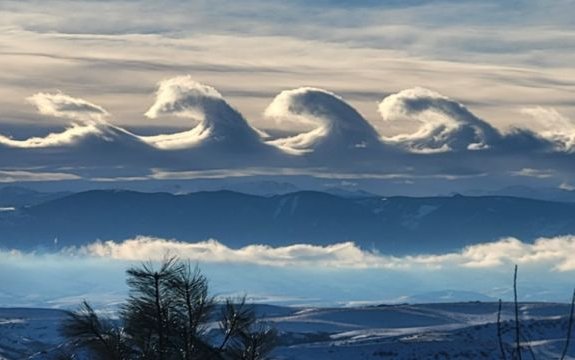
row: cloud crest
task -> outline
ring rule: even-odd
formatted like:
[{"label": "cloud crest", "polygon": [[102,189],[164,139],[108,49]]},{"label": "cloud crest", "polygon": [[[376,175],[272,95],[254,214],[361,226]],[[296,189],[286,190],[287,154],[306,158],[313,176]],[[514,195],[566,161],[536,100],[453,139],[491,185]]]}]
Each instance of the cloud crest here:
[{"label": "cloud crest", "polygon": [[82,121],[86,122],[97,121],[101,121],[110,115],[104,108],[100,106],[79,98],[72,97],[63,93],[38,93],[26,99],[32,104],[36,106],[40,114],[44,115],[70,119],[76,121]]},{"label": "cloud crest", "polygon": [[155,119],[163,115],[171,115],[193,119],[199,122],[197,126],[189,131],[179,133],[142,137],[144,141],[161,149],[182,149],[192,147],[198,147],[207,143],[226,143],[232,147],[248,147],[261,142],[260,133],[249,125],[242,115],[230,105],[216,89],[210,86],[194,81],[190,75],[167,79],[159,83],[155,102],[145,114],[148,118]]},{"label": "cloud crest", "polygon": [[428,153],[487,149],[500,140],[501,136],[497,130],[486,122],[478,118],[463,105],[436,92],[423,88],[412,88],[386,97],[379,105],[378,109],[380,114],[385,122],[414,120],[420,123],[420,127],[413,133],[400,134],[386,139],[386,140],[404,147],[410,151],[421,153]]},{"label": "cloud crest", "polygon": [[294,120],[307,124],[320,125],[311,131],[294,136],[275,140],[270,143],[292,152],[311,152],[319,150],[330,151],[353,151],[353,150],[379,147],[380,143],[378,133],[357,111],[340,97],[326,90],[307,87],[284,91],[275,97],[265,111],[265,116],[280,122],[287,119]]},{"label": "cloud crest", "polygon": [[521,113],[532,117],[537,120],[540,125],[543,126],[543,131],[538,132],[543,138],[547,139],[555,145],[557,151],[572,153],[575,149],[575,123],[560,113],[555,108],[539,107],[531,107],[522,109]]}]

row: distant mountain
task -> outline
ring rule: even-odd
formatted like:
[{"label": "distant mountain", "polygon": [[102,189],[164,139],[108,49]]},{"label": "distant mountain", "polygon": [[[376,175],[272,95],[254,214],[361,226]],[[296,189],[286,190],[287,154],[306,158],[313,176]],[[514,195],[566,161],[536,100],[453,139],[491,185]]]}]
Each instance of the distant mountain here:
[{"label": "distant mountain", "polygon": [[364,198],[375,197],[379,195],[359,189],[351,189],[335,187],[330,187],[332,188],[327,188],[324,192],[337,196],[347,198]]},{"label": "distant mountain", "polygon": [[490,191],[480,190],[472,190],[465,192],[466,195],[475,196],[510,196],[534,199],[552,201],[575,202],[575,191],[566,189],[546,187],[539,188],[526,186],[517,185],[507,187],[497,190]]},{"label": "distant mountain", "polygon": [[29,205],[33,205],[63,197],[72,194],[69,192],[40,192],[23,187],[15,186],[8,186],[0,188],[0,207],[4,208],[17,207],[21,207]]},{"label": "distant mountain", "polygon": [[467,245],[497,240],[502,237],[513,236],[525,241],[531,241],[542,236],[554,236],[575,233],[575,204],[496,196],[476,197],[461,196],[420,198],[390,197],[345,198],[325,193],[306,191],[268,197],[243,194],[229,191],[203,192],[180,195],[165,193],[143,193],[128,191],[110,191],[96,190],[71,195],[14,211],[0,212],[0,243],[3,247],[30,248],[38,246],[53,247],[53,240],[57,237],[61,246],[87,243],[96,240],[121,240],[140,235],[148,235],[185,241],[198,241],[214,238],[233,248],[256,243],[279,245],[306,243],[323,245],[352,240],[364,248],[374,248],[386,253],[399,254],[428,252],[435,253],[458,249]]},{"label": "distant mountain", "polygon": [[242,182],[232,183],[216,185],[214,188],[205,190],[214,191],[226,190],[248,194],[266,196],[281,195],[300,191],[300,189],[291,183],[269,180],[260,180],[262,181]]},{"label": "distant mountain", "polygon": [[435,291],[417,294],[409,296],[403,297],[397,300],[398,303],[420,304],[431,303],[442,303],[465,302],[477,301],[486,302],[493,302],[498,300],[483,294],[471,291],[451,290],[441,290],[439,291]]}]

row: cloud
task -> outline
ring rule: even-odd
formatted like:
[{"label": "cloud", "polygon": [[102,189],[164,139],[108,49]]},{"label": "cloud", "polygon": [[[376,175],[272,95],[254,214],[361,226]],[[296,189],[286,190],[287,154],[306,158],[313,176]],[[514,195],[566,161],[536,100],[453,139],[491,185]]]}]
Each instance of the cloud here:
[{"label": "cloud", "polygon": [[233,249],[213,240],[196,243],[146,237],[141,237],[129,240],[96,242],[80,248],[58,249],[56,244],[51,252],[25,252],[0,248],[0,276],[4,274],[0,296],[0,306],[75,306],[83,297],[101,305],[119,304],[127,295],[123,274],[126,269],[143,261],[163,259],[167,253],[197,262],[210,281],[211,294],[247,294],[277,303],[287,296],[290,304],[305,304],[316,303],[326,306],[333,306],[349,301],[366,301],[381,303],[419,293],[449,289],[477,292],[498,298],[511,299],[513,264],[519,264],[521,299],[533,301],[566,301],[570,295],[575,265],[571,255],[575,249],[575,239],[572,235],[548,239],[540,239],[531,244],[512,239],[468,247],[462,250],[441,254],[422,254],[418,256],[394,257],[360,248],[350,242],[323,246],[304,244],[281,247],[254,245]]},{"label": "cloud", "polygon": [[546,169],[544,169],[522,168],[524,169],[522,169],[518,171],[512,171],[511,173],[516,176],[531,177],[542,179],[551,178],[557,174],[554,170]]},{"label": "cloud", "polygon": [[38,172],[18,170],[0,170],[0,183],[22,182],[45,181],[79,180],[81,178],[74,174],[59,172]]},{"label": "cloud", "polygon": [[144,137],[142,139],[152,145],[162,149],[181,149],[200,146],[209,143],[225,144],[238,150],[243,147],[248,148],[261,142],[261,133],[251,127],[240,113],[227,103],[221,94],[214,88],[194,81],[190,75],[171,78],[159,83],[155,102],[146,113],[147,118],[155,119],[163,115],[173,115],[186,118],[191,118],[200,122],[197,126],[189,131],[172,134],[168,134]]},{"label": "cloud", "polygon": [[422,153],[434,153],[439,152],[488,149],[501,139],[500,133],[488,123],[478,118],[463,105],[440,94],[424,88],[412,88],[386,97],[379,105],[379,112],[385,122],[408,121],[416,121],[420,123],[419,129],[412,133],[405,133],[386,138],[386,141],[400,145],[413,152]]},{"label": "cloud", "polygon": [[362,149],[371,149],[380,147],[379,135],[373,127],[351,106],[338,96],[325,90],[305,87],[292,90],[284,91],[277,95],[265,111],[265,116],[278,122],[289,120],[318,126],[311,131],[290,137],[277,139],[270,142],[275,145],[294,153],[303,152],[312,152],[320,150],[327,151],[352,151]]},{"label": "cloud", "polygon": [[538,107],[521,108],[521,113],[528,115],[534,118],[543,129],[543,130],[538,133],[544,138],[548,139],[555,144],[558,151],[573,152],[575,148],[575,124],[571,120],[564,116],[555,109],[547,107]]},{"label": "cloud", "polygon": [[[518,175],[527,178],[570,182],[572,178],[567,167],[569,153],[554,145],[550,136],[545,138],[523,128],[503,134],[474,115],[461,104],[437,93],[420,88],[410,89],[387,97],[379,104],[385,126],[401,121],[420,123],[417,131],[384,137],[353,107],[338,96],[325,90],[306,87],[280,92],[265,110],[265,117],[281,124],[285,122],[314,126],[313,130],[289,136],[269,130],[271,135],[267,136],[250,125],[240,112],[233,108],[215,88],[198,82],[187,75],[170,78],[159,83],[155,101],[145,115],[152,119],[170,115],[188,119],[196,125],[190,130],[167,134],[141,136],[107,121],[108,113],[101,107],[65,94],[38,94],[33,97],[42,114],[58,114],[75,120],[63,131],[21,139],[0,135],[0,167],[18,169],[41,166],[55,172],[64,167],[80,177],[108,181],[127,179],[176,180],[230,176],[299,176],[336,179],[368,179],[379,181],[404,179],[451,180],[481,176],[516,181]],[[544,163],[547,174],[536,174],[523,169],[541,169]]]},{"label": "cloud", "polygon": [[409,270],[420,269],[434,270],[464,268],[495,268],[517,264],[528,266],[548,267],[560,272],[575,271],[575,261],[571,255],[575,250],[575,236],[567,236],[537,239],[533,244],[526,243],[514,238],[507,238],[495,242],[472,245],[456,252],[437,255],[427,254],[399,257],[382,254],[376,251],[369,251],[360,248],[352,242],[341,243],[325,246],[306,244],[298,244],[281,247],[274,247],[266,245],[251,245],[236,249],[230,248],[216,240],[192,243],[143,236],[119,242],[109,241],[93,243],[82,247],[64,249],[66,253],[109,258],[117,260],[140,261],[149,259],[160,260],[168,254],[177,255],[182,258],[200,262],[231,263],[243,263],[275,267],[308,267]]},{"label": "cloud", "polygon": [[98,122],[109,116],[109,113],[102,107],[94,104],[82,99],[72,97],[62,93],[57,93],[53,94],[47,93],[38,93],[26,99],[36,106],[40,114],[44,115],[71,119],[77,121],[94,121]]},{"label": "cloud", "polygon": [[116,141],[128,143],[138,141],[136,136],[121,128],[112,125],[105,120],[110,115],[104,108],[80,98],[76,98],[63,93],[38,93],[26,99],[31,103],[35,105],[39,113],[43,115],[59,117],[74,120],[64,131],[51,133],[42,137],[38,136],[22,140],[13,139],[0,134],[0,145],[10,148],[33,149],[42,148],[84,146],[91,143],[100,141],[104,143],[110,143]]},{"label": "cloud", "polygon": [[85,125],[73,124],[63,131],[58,133],[51,133],[43,137],[33,137],[23,140],[16,140],[0,134],[0,145],[15,148],[36,148],[57,147],[73,145],[79,143],[83,139],[89,136],[102,136],[103,132],[97,124],[92,123]]}]

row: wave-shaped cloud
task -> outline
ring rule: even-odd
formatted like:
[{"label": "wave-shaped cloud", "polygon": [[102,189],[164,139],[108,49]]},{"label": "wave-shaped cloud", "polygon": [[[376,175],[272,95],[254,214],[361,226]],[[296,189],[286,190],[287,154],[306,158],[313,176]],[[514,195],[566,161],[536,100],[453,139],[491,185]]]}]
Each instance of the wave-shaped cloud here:
[{"label": "wave-shaped cloud", "polygon": [[571,152],[575,151],[575,123],[557,111],[556,109],[537,106],[539,107],[533,107],[521,109],[521,113],[528,115],[536,119],[543,128],[540,132],[540,136],[548,140],[555,145],[556,150],[562,152]]},{"label": "wave-shaped cloud", "polygon": [[546,266],[560,272],[575,271],[575,259],[571,256],[575,251],[575,236],[564,236],[552,238],[541,238],[532,243],[526,243],[514,238],[508,238],[493,242],[468,246],[460,251],[438,255],[423,255],[399,257],[382,254],[376,251],[368,251],[360,248],[352,242],[341,243],[325,246],[306,244],[299,244],[282,247],[273,247],[265,245],[252,245],[237,249],[230,248],[215,240],[193,243],[149,237],[140,237],[119,242],[110,241],[98,242],[78,248],[68,248],[64,252],[122,260],[160,260],[167,254],[176,254],[183,258],[203,262],[219,262],[246,263],[277,267],[305,267],[405,269],[422,268],[437,269],[458,267],[463,268],[494,268],[516,264],[531,266]]},{"label": "wave-shaped cloud", "polygon": [[[89,167],[108,167],[106,174],[98,174],[98,170],[89,171],[91,178],[113,178],[114,169],[122,169],[118,177],[150,176],[154,170],[193,172],[220,169],[252,168],[267,174],[275,170],[280,177],[284,168],[352,174],[385,174],[401,172],[412,176],[478,174],[496,174],[506,176],[524,168],[541,169],[541,162],[559,174],[567,174],[560,182],[570,181],[569,158],[575,143],[575,127],[563,118],[549,111],[527,109],[524,113],[535,117],[556,118],[557,125],[540,134],[522,128],[504,134],[475,115],[463,105],[443,95],[421,88],[410,89],[386,97],[378,106],[384,122],[414,120],[421,124],[417,131],[385,138],[355,109],[340,97],[328,91],[309,87],[284,91],[275,97],[265,111],[265,117],[279,121],[300,122],[316,126],[312,131],[272,140],[251,125],[215,88],[195,81],[188,74],[159,82],[155,101],[146,113],[147,118],[157,119],[163,116],[177,116],[189,119],[196,124],[191,130],[176,133],[140,136],[109,122],[110,113],[101,106],[61,93],[39,93],[29,98],[41,114],[73,120],[64,131],[18,140],[0,134],[0,149],[6,156],[1,157],[0,166],[20,169],[41,166],[50,172],[64,167],[79,175]],[[461,163],[461,153],[465,153],[467,162]],[[510,169],[507,161],[514,161]]]},{"label": "wave-shaped cloud", "polygon": [[75,146],[82,147],[96,142],[111,143],[116,142],[124,145],[141,142],[138,137],[123,129],[107,122],[105,118],[109,117],[109,113],[102,107],[82,99],[73,97],[60,92],[55,94],[45,93],[38,93],[28,98],[29,102],[35,105],[40,114],[69,119],[75,121],[63,131],[49,134],[43,137],[32,137],[21,141],[0,135],[0,144],[8,147],[28,149],[41,148]]},{"label": "wave-shaped cloud", "polygon": [[62,118],[67,118],[76,121],[101,121],[110,115],[104,108],[100,106],[79,98],[75,98],[60,92],[55,94],[47,93],[38,93],[27,98],[28,101],[36,106],[40,114]]},{"label": "wave-shaped cloud", "polygon": [[146,142],[162,149],[181,149],[216,143],[223,144],[237,150],[248,148],[262,143],[260,132],[249,125],[242,115],[230,105],[216,89],[210,86],[194,81],[190,75],[167,79],[159,83],[155,102],[146,113],[147,118],[155,119],[163,115],[171,115],[193,119],[200,122],[197,126],[189,131],[172,134],[166,134],[144,137],[140,137]]},{"label": "wave-shaped cloud", "polygon": [[43,137],[33,137],[23,140],[16,140],[0,134],[0,145],[15,148],[41,148],[67,146],[78,144],[83,139],[89,136],[102,136],[103,134],[100,128],[95,124],[79,125],[81,124],[71,124],[68,128],[61,132],[57,133],[51,133]]},{"label": "wave-shaped cloud", "polygon": [[377,131],[351,106],[340,97],[325,90],[306,87],[284,91],[277,95],[265,111],[265,116],[280,122],[287,119],[300,121],[300,122],[319,126],[311,131],[294,136],[275,140],[270,143],[294,153],[303,153],[321,150],[328,151],[350,151],[360,149],[370,149],[377,148],[381,145]]},{"label": "wave-shaped cloud", "polygon": [[478,150],[490,148],[495,143],[500,141],[502,137],[498,130],[486,122],[477,117],[463,105],[451,99],[436,92],[423,88],[412,88],[386,97],[379,105],[379,112],[385,122],[412,120],[420,122],[420,127],[413,133],[400,134],[386,139],[388,141],[404,147],[413,152],[425,153],[470,150]]}]

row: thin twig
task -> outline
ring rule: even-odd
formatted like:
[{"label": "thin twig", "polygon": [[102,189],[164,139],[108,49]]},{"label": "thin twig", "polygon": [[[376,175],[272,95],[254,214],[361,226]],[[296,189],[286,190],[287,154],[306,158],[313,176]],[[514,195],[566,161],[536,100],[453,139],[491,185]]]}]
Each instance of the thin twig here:
[{"label": "thin twig", "polygon": [[565,360],[567,353],[569,349],[570,342],[572,331],[574,317],[575,303],[575,289],[574,289],[571,303],[570,314],[568,324],[567,334],[566,341],[564,349],[562,353],[561,360]]},{"label": "thin twig", "polygon": [[502,301],[500,298],[499,300],[498,312],[497,317],[497,333],[499,344],[502,360],[507,360],[502,337],[501,320],[502,305]]},{"label": "thin twig", "polygon": [[517,360],[522,360],[521,345],[520,334],[519,311],[517,291],[517,277],[518,267],[519,266],[515,265],[514,276],[514,294],[515,316],[515,325],[516,347]]}]

